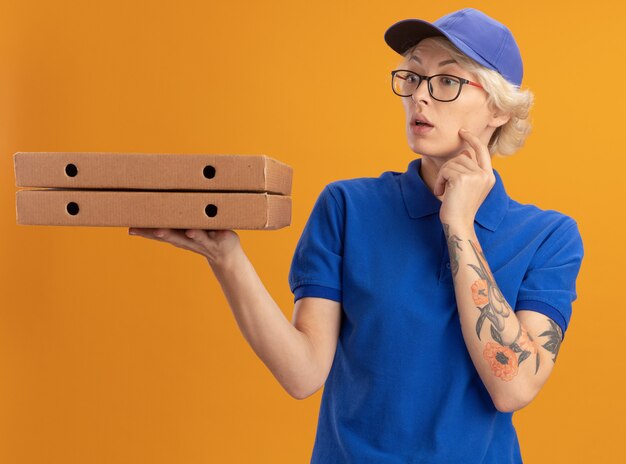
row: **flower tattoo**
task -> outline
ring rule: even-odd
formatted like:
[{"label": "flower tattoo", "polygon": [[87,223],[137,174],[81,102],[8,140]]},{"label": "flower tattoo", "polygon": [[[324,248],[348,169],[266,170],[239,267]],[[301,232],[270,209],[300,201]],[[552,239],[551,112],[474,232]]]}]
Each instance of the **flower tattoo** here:
[{"label": "flower tattoo", "polygon": [[[478,261],[478,266],[474,264],[467,264],[476,271],[480,278],[473,283],[471,287],[473,301],[481,313],[477,321],[476,328],[477,337],[481,339],[481,330],[485,320],[489,320],[491,324],[490,332],[492,337],[497,343],[488,342],[483,352],[483,356],[489,363],[493,373],[503,381],[509,381],[517,374],[519,365],[530,356],[534,354],[536,358],[535,374],[538,370],[540,358],[530,336],[520,323],[518,336],[508,347],[504,345],[501,335],[505,325],[505,319],[511,315],[511,309],[496,283],[494,278],[489,269],[484,253],[473,241],[468,240]],[[520,353],[518,359],[516,353]]]},{"label": "flower tattoo", "polygon": [[509,348],[492,342],[488,342],[483,353],[484,358],[489,362],[493,373],[503,381],[509,381],[514,378],[518,371],[518,361],[513,351]]}]

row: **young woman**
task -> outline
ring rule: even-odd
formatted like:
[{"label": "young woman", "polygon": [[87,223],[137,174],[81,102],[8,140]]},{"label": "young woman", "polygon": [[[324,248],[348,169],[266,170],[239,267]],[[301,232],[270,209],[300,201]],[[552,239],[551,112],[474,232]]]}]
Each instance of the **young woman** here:
[{"label": "young woman", "polygon": [[405,173],[386,171],[377,178],[358,178],[331,182],[320,193],[295,251],[289,275],[289,285],[296,298],[292,324],[283,315],[259,279],[233,231],[135,230],[141,235],[162,240],[205,255],[221,285],[246,340],[289,393],[296,398],[304,399],[324,387],[312,463],[522,463],[521,454],[511,415],[533,400],[551,373],[571,315],[571,304],[576,299],[575,283],[584,253],[576,221],[564,214],[515,201],[507,195],[500,175],[492,168],[491,156],[516,152],[529,132],[528,114],[533,94],[520,89],[523,68],[519,50],[508,28],[476,9],[463,9],[431,23],[412,19],[393,24],[385,34],[386,43],[404,58],[391,77],[392,89],[404,105],[409,146],[422,157],[411,160]]}]

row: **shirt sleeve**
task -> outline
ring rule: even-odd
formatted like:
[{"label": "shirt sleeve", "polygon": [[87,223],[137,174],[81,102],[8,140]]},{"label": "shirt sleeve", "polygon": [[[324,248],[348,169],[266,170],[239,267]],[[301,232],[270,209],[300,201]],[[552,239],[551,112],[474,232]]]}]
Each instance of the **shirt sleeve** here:
[{"label": "shirt sleeve", "polygon": [[535,254],[524,277],[518,294],[515,310],[534,310],[551,318],[561,329],[564,337],[571,318],[573,301],[577,298],[576,289],[576,281],[584,253],[582,240],[576,222],[571,218],[555,230]]},{"label": "shirt sleeve", "polygon": [[342,273],[344,216],[343,211],[331,190],[330,185],[326,185],[318,197],[295,249],[288,277],[290,288],[294,296],[294,303],[300,298],[307,296],[320,297],[342,302]]}]

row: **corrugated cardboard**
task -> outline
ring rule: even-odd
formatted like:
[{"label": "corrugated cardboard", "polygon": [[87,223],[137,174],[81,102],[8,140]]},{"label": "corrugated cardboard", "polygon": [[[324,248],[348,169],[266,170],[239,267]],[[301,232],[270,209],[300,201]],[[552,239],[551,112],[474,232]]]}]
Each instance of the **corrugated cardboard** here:
[{"label": "corrugated cardboard", "polygon": [[14,154],[14,167],[17,187],[51,187],[55,188],[171,190],[236,191],[265,192],[286,195],[291,195],[292,177],[292,168],[288,165],[264,155],[188,154],[91,153],[87,152],[68,153],[60,152],[19,152]]},{"label": "corrugated cardboard", "polygon": [[291,197],[264,193],[239,193],[126,191],[52,190],[41,190],[20,190],[16,192],[17,224],[29,225],[100,226],[195,229],[278,229],[291,224]]},{"label": "corrugated cardboard", "polygon": [[16,192],[17,224],[28,225],[106,226],[157,228],[246,229],[276,229],[291,225],[291,203],[292,167],[264,155],[188,155],[166,154],[106,153],[19,152],[13,155],[17,187],[52,187],[38,190],[20,190]]}]

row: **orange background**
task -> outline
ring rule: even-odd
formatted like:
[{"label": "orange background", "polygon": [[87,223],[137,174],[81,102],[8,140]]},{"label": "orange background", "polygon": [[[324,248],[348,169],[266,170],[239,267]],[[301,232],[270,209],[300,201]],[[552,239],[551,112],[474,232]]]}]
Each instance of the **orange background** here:
[{"label": "orange background", "polygon": [[[17,226],[15,215],[15,182],[11,155],[17,151],[83,151],[266,154],[294,167],[292,226],[276,231],[239,231],[243,247],[271,295],[290,321],[294,305],[287,278],[293,251],[319,191],[330,181],[403,170],[417,155],[408,148],[401,102],[390,90],[389,72],[400,59],[383,41],[385,29],[398,20],[416,16],[432,21],[449,12],[467,6],[467,2],[345,1],[267,1],[217,2],[1,0],[0,25],[0,463],[304,463],[310,460],[322,392],[299,402],[286,393],[242,337],[218,283],[203,257],[164,243],[128,236],[126,228]],[[524,148],[512,157],[493,159],[511,198],[568,214],[577,219],[586,249],[571,324],[552,376],[532,404],[513,415],[525,462],[626,463],[623,444],[625,408],[623,326],[624,206],[624,12],[612,1],[595,1],[591,8],[577,9],[566,1],[496,2],[475,1],[473,5],[508,25],[515,35],[525,62],[524,86],[535,92],[534,131]],[[231,76],[245,73],[253,77],[249,88],[230,90]]]}]

